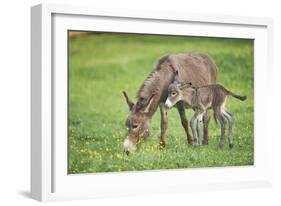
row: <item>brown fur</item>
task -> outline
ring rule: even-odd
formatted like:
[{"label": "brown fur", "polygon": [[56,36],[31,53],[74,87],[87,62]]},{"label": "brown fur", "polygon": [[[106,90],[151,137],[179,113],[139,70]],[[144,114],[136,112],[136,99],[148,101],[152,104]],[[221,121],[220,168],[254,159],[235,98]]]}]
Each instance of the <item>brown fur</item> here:
[{"label": "brown fur", "polygon": [[143,109],[143,103],[148,99],[154,94],[155,94],[152,107],[150,109],[149,116],[152,116],[155,111],[160,103],[165,101],[167,97],[168,86],[173,79],[173,75],[174,71],[178,71],[179,81],[182,82],[191,82],[195,86],[201,86],[215,83],[216,81],[217,67],[207,54],[203,53],[191,53],[187,54],[181,54],[166,56],[162,57],[153,71],[149,75],[140,87],[139,91],[137,93],[137,105],[140,104],[136,111]]},{"label": "brown fur", "polygon": [[[198,86],[213,84],[216,82],[217,68],[212,59],[206,53],[188,53],[184,54],[180,54],[163,56],[158,62],[156,66],[143,83],[137,93],[137,102],[130,110],[131,112],[127,119],[134,120],[140,125],[137,130],[142,132],[148,129],[140,126],[144,124],[143,116],[145,116],[145,122],[149,121],[159,106],[161,110],[161,139],[160,144],[165,147],[165,135],[167,127],[167,113],[161,105],[161,103],[164,103],[168,95],[168,87],[173,80],[175,71],[178,71],[179,82],[192,82],[193,85]],[[183,125],[185,129],[190,143],[190,136],[188,132],[188,126],[186,126],[186,121],[185,114],[182,113],[182,109],[179,110]],[[129,129],[128,134],[129,139],[138,138],[140,137],[136,135],[130,136],[135,132]],[[126,98],[127,102],[132,102],[127,98]],[[131,128],[129,124],[127,124],[127,128]],[[181,107],[180,104],[176,107]],[[133,121],[126,121],[131,122]]]}]

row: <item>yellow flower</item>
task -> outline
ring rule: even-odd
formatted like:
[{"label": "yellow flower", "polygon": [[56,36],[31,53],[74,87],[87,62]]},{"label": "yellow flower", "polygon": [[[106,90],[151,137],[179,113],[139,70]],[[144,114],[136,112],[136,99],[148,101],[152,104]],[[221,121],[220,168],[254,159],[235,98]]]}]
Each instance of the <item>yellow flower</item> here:
[{"label": "yellow flower", "polygon": [[117,158],[121,159],[122,157],[122,155],[120,154],[115,155],[117,156]]}]

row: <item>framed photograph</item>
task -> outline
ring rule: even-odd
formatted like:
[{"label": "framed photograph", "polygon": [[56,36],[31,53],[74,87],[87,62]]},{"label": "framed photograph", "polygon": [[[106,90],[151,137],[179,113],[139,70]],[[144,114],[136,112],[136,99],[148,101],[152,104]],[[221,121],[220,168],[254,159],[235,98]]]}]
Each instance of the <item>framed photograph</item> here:
[{"label": "framed photograph", "polygon": [[270,129],[270,116],[268,112],[272,101],[271,95],[263,96],[271,92],[273,71],[272,62],[272,36],[273,20],[266,18],[225,16],[182,13],[167,13],[113,9],[41,4],[31,8],[32,87],[32,108],[31,193],[33,198],[42,201],[60,200],[178,192],[220,190],[257,187],[270,187],[273,183],[273,133]]}]

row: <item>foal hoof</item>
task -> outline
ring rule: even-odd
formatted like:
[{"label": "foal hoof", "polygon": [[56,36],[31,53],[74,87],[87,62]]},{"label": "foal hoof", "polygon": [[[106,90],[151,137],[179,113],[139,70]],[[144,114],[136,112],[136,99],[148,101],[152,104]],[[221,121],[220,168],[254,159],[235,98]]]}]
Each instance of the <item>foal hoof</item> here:
[{"label": "foal hoof", "polygon": [[208,145],[208,141],[207,140],[203,140],[203,145]]},{"label": "foal hoof", "polygon": [[230,145],[229,143],[229,148],[232,149],[234,145],[233,144],[232,142]]}]

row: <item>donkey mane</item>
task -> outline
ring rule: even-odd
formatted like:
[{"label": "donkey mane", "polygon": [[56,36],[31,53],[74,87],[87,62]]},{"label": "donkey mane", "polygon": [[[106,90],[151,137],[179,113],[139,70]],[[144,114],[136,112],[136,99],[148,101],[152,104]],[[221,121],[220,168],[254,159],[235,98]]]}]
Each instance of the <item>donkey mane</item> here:
[{"label": "donkey mane", "polygon": [[159,88],[159,83],[158,81],[160,77],[159,72],[163,67],[164,63],[166,63],[169,58],[169,55],[165,55],[159,59],[151,73],[148,76],[144,81],[140,87],[137,93],[137,99],[142,98],[141,94],[149,94],[157,93],[157,92]]}]

